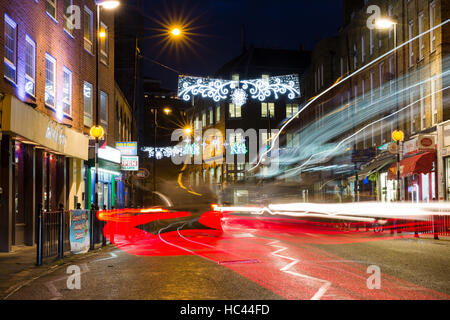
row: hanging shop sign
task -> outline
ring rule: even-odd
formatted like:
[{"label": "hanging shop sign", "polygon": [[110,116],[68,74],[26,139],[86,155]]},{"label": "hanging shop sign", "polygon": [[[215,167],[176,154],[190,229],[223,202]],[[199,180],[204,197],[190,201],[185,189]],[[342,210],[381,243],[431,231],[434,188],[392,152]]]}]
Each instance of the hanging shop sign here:
[{"label": "hanging shop sign", "polygon": [[139,169],[139,157],[137,156],[123,156],[122,159],[121,166],[121,170],[126,171],[138,171]]},{"label": "hanging shop sign", "polygon": [[134,172],[134,175],[136,179],[142,180],[148,178],[150,175],[150,173],[148,169],[144,168],[140,168],[138,171]]},{"label": "hanging shop sign", "polygon": [[120,151],[122,156],[136,156],[137,154],[138,146],[137,142],[116,142],[115,146],[117,150],[119,150]]},{"label": "hanging shop sign", "polygon": [[69,234],[71,251],[74,254],[80,254],[85,253],[89,251],[90,244],[89,233],[89,211],[85,210],[72,210],[71,213],[70,236]]},{"label": "hanging shop sign", "polygon": [[420,135],[408,141],[404,142],[404,146],[403,150],[405,155],[414,154],[420,152],[427,152],[434,151],[436,142],[435,141],[435,136],[431,135]]}]

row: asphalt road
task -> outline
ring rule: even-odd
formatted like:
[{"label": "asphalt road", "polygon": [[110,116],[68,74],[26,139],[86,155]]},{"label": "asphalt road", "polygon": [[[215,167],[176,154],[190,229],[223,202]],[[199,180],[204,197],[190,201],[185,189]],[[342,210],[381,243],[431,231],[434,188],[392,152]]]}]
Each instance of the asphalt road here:
[{"label": "asphalt road", "polygon": [[[225,221],[223,234],[210,227],[200,228],[198,223],[189,216],[146,223],[141,219],[137,227],[121,229],[115,226],[114,245],[98,254],[79,258],[57,268],[51,273],[36,279],[16,291],[7,299],[187,299],[236,300],[259,299],[336,299],[340,300],[359,299],[449,299],[450,242],[423,239],[415,240],[411,234],[397,237],[369,232],[326,232],[303,227],[292,221],[260,218],[230,217]],[[74,265],[80,268],[81,289],[67,289],[68,267]],[[379,288],[369,288],[367,279],[373,274],[368,273],[368,266],[376,266],[381,270]]]}]

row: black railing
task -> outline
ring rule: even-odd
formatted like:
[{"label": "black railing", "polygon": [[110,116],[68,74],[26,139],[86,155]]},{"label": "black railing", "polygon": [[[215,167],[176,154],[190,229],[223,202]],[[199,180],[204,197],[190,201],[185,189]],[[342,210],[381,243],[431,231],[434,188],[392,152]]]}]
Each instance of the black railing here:
[{"label": "black railing", "polygon": [[[56,256],[60,259],[64,258],[64,253],[70,250],[70,227],[71,211],[65,211],[62,205],[60,205],[60,210],[48,212],[43,210],[42,205],[38,205],[38,214],[37,265],[41,267],[43,258],[56,257]],[[98,219],[97,214],[98,212],[93,205],[89,213],[91,223],[89,224],[90,246],[90,250],[94,250],[96,244],[101,242],[103,246],[106,245],[106,239],[103,234],[103,230],[105,222]]]}]

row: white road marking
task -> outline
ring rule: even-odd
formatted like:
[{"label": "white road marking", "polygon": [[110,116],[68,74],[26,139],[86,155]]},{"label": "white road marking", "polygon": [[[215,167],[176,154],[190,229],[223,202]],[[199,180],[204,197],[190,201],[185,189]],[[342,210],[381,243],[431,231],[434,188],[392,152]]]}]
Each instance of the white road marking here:
[{"label": "white road marking", "polygon": [[299,262],[299,260],[291,257],[279,254],[279,252],[283,252],[289,248],[275,244],[280,243],[279,239],[266,244],[279,249],[271,253],[273,255],[285,259],[293,261],[281,268],[280,271],[299,277],[316,282],[320,282],[324,284],[320,288],[313,296],[310,300],[320,300],[329,288],[332,283],[326,280],[320,279],[296,272],[288,270]]},{"label": "white road marking", "polygon": [[93,262],[97,262],[102,261],[109,260],[117,258],[117,256],[114,252],[110,252],[111,257],[101,259],[93,261]]}]

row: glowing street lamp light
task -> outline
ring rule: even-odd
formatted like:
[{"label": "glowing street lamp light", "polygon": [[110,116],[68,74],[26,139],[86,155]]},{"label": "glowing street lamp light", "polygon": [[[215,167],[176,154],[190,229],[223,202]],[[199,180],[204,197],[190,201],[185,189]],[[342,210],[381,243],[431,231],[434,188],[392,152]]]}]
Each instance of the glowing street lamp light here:
[{"label": "glowing street lamp light", "polygon": [[192,133],[192,129],[190,127],[186,127],[184,130],[184,132],[188,135],[190,135]]},{"label": "glowing street lamp light", "polygon": [[389,29],[393,26],[397,24],[394,20],[389,19],[385,18],[383,18],[375,21],[376,28],[379,29]]},{"label": "glowing street lamp light", "polygon": [[173,28],[171,31],[172,35],[176,37],[180,36],[181,34],[181,30],[178,28]]},{"label": "glowing street lamp light", "polygon": [[118,7],[120,5],[120,1],[114,0],[105,0],[103,1],[96,1],[96,3],[98,6],[102,6],[104,8],[108,10],[110,9],[114,9]]},{"label": "glowing street lamp light", "polygon": [[169,115],[172,111],[172,109],[171,109],[167,107],[168,108],[164,108],[163,111],[166,115]]},{"label": "glowing street lamp light", "polygon": [[100,139],[104,137],[105,133],[105,131],[103,127],[101,126],[92,126],[90,130],[90,136],[94,139]]},{"label": "glowing street lamp light", "polygon": [[403,131],[399,130],[394,130],[392,134],[392,139],[396,142],[397,146],[396,158],[397,166],[397,201],[400,201],[400,195],[401,197],[400,190],[400,163],[400,142],[403,142],[405,136]]}]

